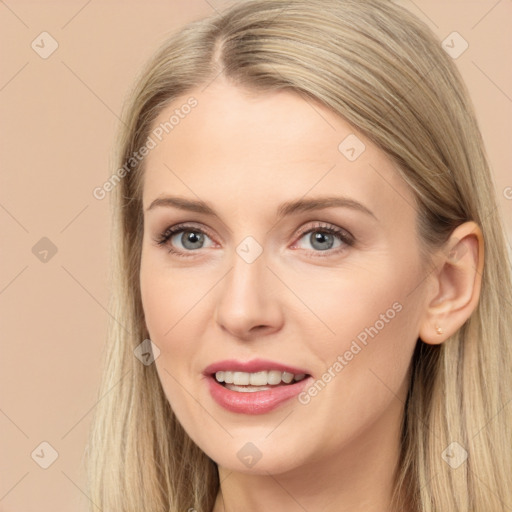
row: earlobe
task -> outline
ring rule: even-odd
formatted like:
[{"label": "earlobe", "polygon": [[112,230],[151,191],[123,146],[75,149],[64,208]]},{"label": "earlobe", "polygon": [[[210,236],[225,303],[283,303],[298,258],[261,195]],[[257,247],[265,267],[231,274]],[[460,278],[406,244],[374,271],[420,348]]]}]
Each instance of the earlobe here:
[{"label": "earlobe", "polygon": [[454,231],[442,249],[434,256],[437,270],[430,275],[431,290],[426,297],[426,307],[420,328],[419,336],[426,344],[440,344],[450,337],[461,327],[474,311],[478,303],[481,287],[484,257],[484,242],[481,230],[475,222],[471,221],[459,225]]}]

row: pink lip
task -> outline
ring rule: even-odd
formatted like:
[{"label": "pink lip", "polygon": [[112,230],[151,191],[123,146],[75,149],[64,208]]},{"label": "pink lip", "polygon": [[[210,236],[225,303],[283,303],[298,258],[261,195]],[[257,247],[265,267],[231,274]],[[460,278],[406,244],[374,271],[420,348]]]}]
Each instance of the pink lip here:
[{"label": "pink lip", "polygon": [[296,375],[301,374],[309,374],[306,370],[262,359],[245,362],[230,360],[220,361],[208,366],[204,371],[211,396],[220,406],[231,412],[254,415],[267,413],[299,394],[312,380],[311,375],[293,384],[283,384],[271,387],[271,389],[254,392],[239,392],[230,390],[216,381],[214,374],[218,371],[239,371],[251,373],[267,370],[285,371]]},{"label": "pink lip", "polygon": [[203,373],[208,376],[220,371],[237,371],[251,373],[268,370],[269,371],[273,370],[277,371],[293,373],[294,375],[305,374],[310,374],[307,370],[298,368],[268,360],[262,359],[255,359],[248,361],[226,360],[217,362],[210,365],[206,368]]},{"label": "pink lip", "polygon": [[286,401],[298,395],[312,379],[312,377],[308,377],[298,382],[291,384],[285,384],[276,386],[271,389],[254,392],[239,392],[230,390],[217,382],[214,376],[210,374],[207,378],[210,393],[215,402],[229,411],[237,413],[254,415],[259,414],[263,414],[271,411]]}]

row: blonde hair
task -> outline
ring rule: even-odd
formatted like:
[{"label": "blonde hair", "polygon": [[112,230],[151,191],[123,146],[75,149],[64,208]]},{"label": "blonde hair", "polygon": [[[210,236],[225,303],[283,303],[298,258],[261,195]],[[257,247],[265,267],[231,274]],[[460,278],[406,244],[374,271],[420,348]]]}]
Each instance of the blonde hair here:
[{"label": "blonde hair", "polygon": [[[258,91],[286,89],[318,102],[340,115],[396,161],[398,171],[413,190],[417,201],[419,237],[426,255],[443,244],[456,226],[471,219],[481,227],[486,247],[481,294],[476,310],[459,330],[439,347],[417,342],[403,424],[401,462],[396,474],[395,505],[397,510],[407,507],[419,512],[501,511],[510,505],[511,478],[511,327],[505,318],[512,302],[510,266],[494,188],[481,136],[467,91],[453,62],[431,31],[406,9],[385,0],[250,0],[237,3],[222,13],[186,26],[161,47],[139,78],[125,110],[125,124],[120,134],[116,168],[122,167],[145,144],[155,118],[168,103],[199,86],[206,86],[222,72],[232,83]],[[217,465],[192,442],[175,417],[161,387],[154,364],[145,367],[134,355],[134,348],[149,336],[145,326],[139,286],[140,257],[143,226],[141,179],[144,161],[130,167],[113,192],[113,262],[114,279],[111,309],[113,320],[110,326],[103,380],[88,448],[89,497],[104,512],[212,510],[219,485]],[[450,443],[457,442],[469,453],[466,462],[454,470],[441,456]]]}]

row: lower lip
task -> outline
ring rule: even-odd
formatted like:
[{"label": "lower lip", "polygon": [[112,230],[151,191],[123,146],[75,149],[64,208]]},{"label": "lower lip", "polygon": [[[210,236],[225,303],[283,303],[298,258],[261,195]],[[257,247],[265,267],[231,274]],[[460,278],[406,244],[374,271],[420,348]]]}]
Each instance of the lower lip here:
[{"label": "lower lip", "polygon": [[252,392],[239,392],[230,390],[217,382],[214,376],[209,376],[207,379],[212,398],[221,406],[231,412],[256,415],[257,414],[263,414],[271,411],[292,398],[298,395],[304,388],[311,377],[307,377],[300,381],[292,384],[276,386],[271,389]]}]

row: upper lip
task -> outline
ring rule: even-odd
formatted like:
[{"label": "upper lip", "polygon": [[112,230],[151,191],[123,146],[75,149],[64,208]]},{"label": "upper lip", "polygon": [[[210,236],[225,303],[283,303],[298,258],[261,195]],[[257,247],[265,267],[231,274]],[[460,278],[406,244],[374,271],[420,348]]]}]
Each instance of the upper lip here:
[{"label": "upper lip", "polygon": [[214,374],[218,371],[236,371],[249,373],[253,373],[261,371],[278,371],[291,373],[295,375],[306,374],[310,374],[307,370],[269,360],[261,359],[255,359],[248,361],[240,361],[232,359],[216,362],[206,367],[204,371],[205,376]]}]

